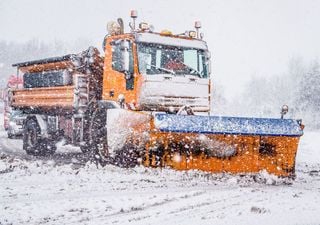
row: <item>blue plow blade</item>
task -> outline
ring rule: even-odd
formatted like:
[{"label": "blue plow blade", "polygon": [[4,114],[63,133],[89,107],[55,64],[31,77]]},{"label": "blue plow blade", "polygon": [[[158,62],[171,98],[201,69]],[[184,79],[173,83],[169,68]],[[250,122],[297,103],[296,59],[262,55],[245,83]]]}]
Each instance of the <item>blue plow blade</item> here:
[{"label": "blue plow blade", "polygon": [[303,131],[300,126],[297,120],[291,119],[260,118],[231,117],[213,116],[184,115],[169,114],[155,114],[154,117],[155,128],[159,129],[162,132],[194,133],[204,134],[245,135],[274,136],[282,136],[299,137],[303,135]]}]

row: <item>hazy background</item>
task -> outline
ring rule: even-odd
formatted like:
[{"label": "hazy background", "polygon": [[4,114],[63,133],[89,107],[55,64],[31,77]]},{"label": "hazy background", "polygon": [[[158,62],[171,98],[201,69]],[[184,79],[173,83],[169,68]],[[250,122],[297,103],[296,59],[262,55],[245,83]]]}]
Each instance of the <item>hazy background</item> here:
[{"label": "hazy background", "polygon": [[[283,104],[290,104],[296,107],[302,105],[297,99],[301,97],[301,88],[300,84],[319,61],[320,43],[320,1],[312,0],[212,0],[185,1],[171,0],[120,0],[114,1],[96,0],[0,0],[0,67],[1,85],[6,84],[6,77],[15,71],[9,66],[14,62],[81,51],[91,45],[101,48],[103,38],[106,33],[106,25],[108,21],[122,17],[128,31],[129,13],[131,9],[138,9],[139,21],[145,21],[154,25],[156,30],[168,29],[176,33],[180,33],[192,29],[195,20],[201,20],[203,27],[202,31],[212,53],[213,71],[213,79],[215,86],[215,109],[217,113],[248,114],[267,115],[273,112],[279,113],[279,107]],[[250,109],[250,114],[247,109],[256,105],[262,107]]]}]

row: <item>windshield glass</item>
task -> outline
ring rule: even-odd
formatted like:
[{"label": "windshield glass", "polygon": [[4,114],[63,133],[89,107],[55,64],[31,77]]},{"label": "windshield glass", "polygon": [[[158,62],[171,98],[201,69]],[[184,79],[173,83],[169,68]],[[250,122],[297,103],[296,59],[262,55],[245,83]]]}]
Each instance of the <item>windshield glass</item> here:
[{"label": "windshield glass", "polygon": [[205,59],[206,59],[204,50],[197,49],[164,45],[158,44],[142,43],[138,43],[138,51],[139,69],[140,73],[152,75],[153,74],[159,74],[163,73],[177,75],[192,75],[197,76],[201,78],[208,78],[208,65]]}]

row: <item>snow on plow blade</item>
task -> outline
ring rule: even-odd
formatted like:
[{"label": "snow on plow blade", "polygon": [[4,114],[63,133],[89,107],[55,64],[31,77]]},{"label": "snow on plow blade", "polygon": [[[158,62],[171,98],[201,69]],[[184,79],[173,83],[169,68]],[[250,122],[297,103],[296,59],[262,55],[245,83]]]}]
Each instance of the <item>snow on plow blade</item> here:
[{"label": "snow on plow blade", "polygon": [[299,121],[290,119],[277,119],[255,118],[205,116],[204,116],[163,114],[154,114],[151,124],[153,128],[150,134],[150,141],[147,151],[145,166],[168,166],[178,170],[196,169],[213,172],[248,173],[254,173],[264,170],[270,173],[280,176],[294,176],[295,160],[299,139],[303,134],[302,127]]}]

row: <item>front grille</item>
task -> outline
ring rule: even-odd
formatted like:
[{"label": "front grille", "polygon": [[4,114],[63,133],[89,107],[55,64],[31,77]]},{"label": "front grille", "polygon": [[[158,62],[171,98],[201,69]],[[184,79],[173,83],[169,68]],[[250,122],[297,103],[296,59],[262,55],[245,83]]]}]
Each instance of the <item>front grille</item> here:
[{"label": "front grille", "polygon": [[179,110],[183,106],[187,105],[193,108],[194,111],[208,111],[209,109],[209,102],[208,98],[194,98],[188,97],[158,96],[148,96],[141,101],[141,105],[145,108],[151,110],[158,110],[165,111],[170,108],[174,108],[175,111]]}]

